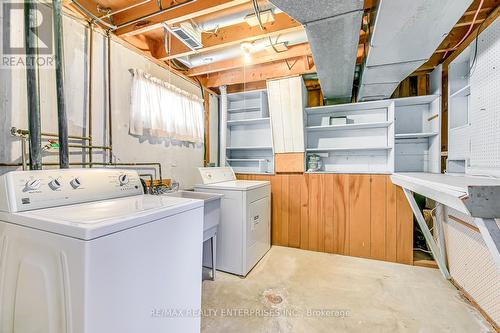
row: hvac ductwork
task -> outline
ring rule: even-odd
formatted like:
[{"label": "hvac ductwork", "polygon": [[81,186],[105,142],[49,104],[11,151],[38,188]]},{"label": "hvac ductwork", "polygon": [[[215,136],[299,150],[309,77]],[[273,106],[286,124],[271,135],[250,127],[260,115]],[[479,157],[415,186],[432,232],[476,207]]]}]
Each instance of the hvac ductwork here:
[{"label": "hvac ductwork", "polygon": [[[240,45],[235,45],[224,49],[210,52],[205,52],[186,57],[179,58],[177,59],[190,68],[200,66],[225,60],[237,58],[242,56],[242,51]],[[271,44],[285,43],[289,46],[295,45],[307,42],[307,37],[304,31],[296,31],[298,32],[293,32],[276,37],[260,39],[252,42],[252,47],[250,51],[251,54],[263,51],[270,48],[273,53]]]},{"label": "hvac ductwork", "polygon": [[427,61],[465,11],[471,4],[473,0],[444,0],[440,1],[420,0],[380,0],[370,40],[368,53],[363,67],[358,94],[358,101],[363,101],[389,98],[401,81]]},{"label": "hvac ductwork", "polygon": [[270,0],[273,4],[304,25],[317,69],[324,97],[335,102],[347,102],[351,101],[356,59],[364,5],[364,0],[354,0],[350,1],[340,0],[315,0],[307,1],[307,6],[303,0]]}]

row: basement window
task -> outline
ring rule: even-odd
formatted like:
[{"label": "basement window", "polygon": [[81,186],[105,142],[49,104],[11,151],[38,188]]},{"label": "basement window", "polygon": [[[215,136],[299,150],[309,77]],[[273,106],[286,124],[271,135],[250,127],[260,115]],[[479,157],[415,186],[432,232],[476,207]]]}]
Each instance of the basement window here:
[{"label": "basement window", "polygon": [[140,136],[148,136],[158,138],[170,138],[179,141],[184,141],[198,143],[203,143],[203,136],[204,132],[203,123],[203,100],[196,96],[178,88],[169,83],[154,77],[137,69],[131,70],[133,77],[131,96],[130,123],[130,134]]}]

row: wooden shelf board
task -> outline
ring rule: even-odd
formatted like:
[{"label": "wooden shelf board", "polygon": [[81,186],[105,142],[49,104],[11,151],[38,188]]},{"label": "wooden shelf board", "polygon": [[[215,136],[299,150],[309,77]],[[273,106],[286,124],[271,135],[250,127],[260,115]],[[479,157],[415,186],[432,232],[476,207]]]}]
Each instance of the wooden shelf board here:
[{"label": "wooden shelf board", "polygon": [[320,152],[339,151],[350,151],[369,150],[389,150],[393,148],[391,147],[386,146],[384,147],[360,147],[340,148],[307,148],[306,151],[309,152]]},{"label": "wooden shelf board", "polygon": [[249,146],[245,147],[226,147],[227,150],[272,150],[272,147],[270,146]]},{"label": "wooden shelf board", "polygon": [[408,139],[423,138],[427,138],[435,136],[436,136],[440,133],[434,132],[423,132],[419,133],[404,133],[396,134],[395,137],[397,139]]},{"label": "wooden shelf board", "polygon": [[359,129],[380,128],[389,127],[392,123],[392,121],[386,121],[384,122],[363,123],[353,124],[334,125],[324,126],[312,126],[306,127],[306,130],[310,132],[318,131],[339,130],[354,130]]},{"label": "wooden shelf board", "polygon": [[470,85],[466,85],[466,86],[462,88],[450,95],[450,98],[459,97],[464,97],[468,95],[470,95]]},{"label": "wooden shelf board", "polygon": [[268,117],[266,118],[257,118],[251,119],[237,120],[233,120],[227,121],[227,125],[229,126],[248,125],[262,124],[266,123],[270,123],[270,118]]}]

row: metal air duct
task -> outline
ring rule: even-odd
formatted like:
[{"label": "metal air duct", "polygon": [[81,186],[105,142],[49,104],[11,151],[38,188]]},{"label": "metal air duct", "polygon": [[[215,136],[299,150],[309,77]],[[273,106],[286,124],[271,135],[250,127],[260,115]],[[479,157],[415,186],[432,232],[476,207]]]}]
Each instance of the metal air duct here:
[{"label": "metal air duct", "polygon": [[356,58],[364,4],[364,0],[313,0],[305,2],[301,0],[271,0],[272,3],[298,21],[304,24],[316,66],[324,97],[335,102],[347,102],[351,101]]},{"label": "metal air duct", "polygon": [[440,1],[424,0],[380,0],[376,15],[366,60],[363,67],[358,94],[358,101],[375,100],[389,98],[401,81],[427,61],[465,11],[471,4],[473,0],[444,0]]}]

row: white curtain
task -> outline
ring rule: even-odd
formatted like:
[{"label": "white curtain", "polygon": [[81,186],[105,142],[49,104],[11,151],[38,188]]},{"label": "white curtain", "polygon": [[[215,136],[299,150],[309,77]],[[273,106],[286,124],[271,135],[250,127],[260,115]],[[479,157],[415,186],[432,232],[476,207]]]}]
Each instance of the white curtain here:
[{"label": "white curtain", "polygon": [[196,96],[180,89],[166,82],[151,76],[138,69],[134,69],[131,97],[130,126],[130,133],[139,136],[147,135],[160,138],[172,138],[176,140],[189,142],[202,143],[204,135],[203,104],[203,100]]}]

